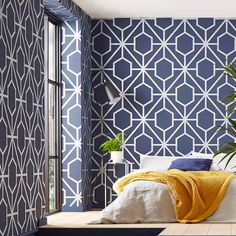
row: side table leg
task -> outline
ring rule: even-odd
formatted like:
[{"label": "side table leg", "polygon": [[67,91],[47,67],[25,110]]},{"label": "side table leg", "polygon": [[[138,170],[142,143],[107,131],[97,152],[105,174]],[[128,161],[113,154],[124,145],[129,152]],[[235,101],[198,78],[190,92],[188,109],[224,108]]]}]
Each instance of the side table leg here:
[{"label": "side table leg", "polygon": [[104,198],[105,204],[104,204],[106,208],[107,204],[107,164],[105,164],[104,169],[104,186],[105,184]]}]

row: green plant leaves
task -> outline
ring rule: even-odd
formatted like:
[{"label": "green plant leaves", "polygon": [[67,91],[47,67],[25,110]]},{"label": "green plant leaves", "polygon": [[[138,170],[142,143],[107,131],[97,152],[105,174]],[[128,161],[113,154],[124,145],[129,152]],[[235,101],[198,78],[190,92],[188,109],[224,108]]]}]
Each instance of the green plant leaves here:
[{"label": "green plant leaves", "polygon": [[225,67],[223,67],[225,71],[226,74],[231,77],[235,79],[236,79],[236,70],[233,66],[231,62],[230,64]]},{"label": "green plant leaves", "polygon": [[[231,160],[235,157],[236,153],[236,143],[232,142],[225,142],[224,146],[215,153],[213,157],[214,157],[220,154],[224,154],[220,161],[221,162],[227,158],[228,158],[226,163],[225,168],[227,167]],[[227,112],[228,116],[232,114],[232,113],[236,111],[236,91],[232,91],[224,100],[223,102],[228,106],[227,108]],[[229,118],[228,119],[229,123],[228,127],[222,126],[220,127],[219,131],[224,130],[228,131],[230,134],[235,135],[236,135],[236,122],[233,120]],[[232,65],[236,63],[231,63],[224,67],[225,74],[233,79],[236,79],[236,68]]]},{"label": "green plant leaves", "polygon": [[104,152],[119,151],[124,142],[124,135],[123,133],[120,133],[116,134],[115,138],[114,138],[110,140],[105,141],[100,147],[100,149],[104,151]]},{"label": "green plant leaves", "polygon": [[220,163],[228,157],[229,157],[226,163],[225,168],[227,167],[231,160],[236,154],[236,146],[235,146],[236,144],[234,143],[226,143],[228,144],[232,147],[228,147],[222,148],[214,154],[213,158],[220,154],[225,154],[221,159],[219,163]]},{"label": "green plant leaves", "polygon": [[[236,109],[236,91],[232,91],[223,101],[226,105],[228,105],[227,111],[228,115],[231,115]],[[231,63],[227,65],[228,66],[223,67],[226,75],[236,80],[236,68],[232,65],[236,63]]]}]

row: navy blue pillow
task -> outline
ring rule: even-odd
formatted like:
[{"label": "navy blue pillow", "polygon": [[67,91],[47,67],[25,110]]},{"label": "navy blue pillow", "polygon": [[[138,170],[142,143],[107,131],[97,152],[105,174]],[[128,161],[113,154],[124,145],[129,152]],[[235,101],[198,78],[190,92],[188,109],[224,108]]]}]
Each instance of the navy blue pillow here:
[{"label": "navy blue pillow", "polygon": [[169,168],[169,170],[172,169],[178,169],[184,171],[209,171],[210,167],[211,167],[212,161],[211,159],[193,158],[181,158],[173,161],[172,162]]}]

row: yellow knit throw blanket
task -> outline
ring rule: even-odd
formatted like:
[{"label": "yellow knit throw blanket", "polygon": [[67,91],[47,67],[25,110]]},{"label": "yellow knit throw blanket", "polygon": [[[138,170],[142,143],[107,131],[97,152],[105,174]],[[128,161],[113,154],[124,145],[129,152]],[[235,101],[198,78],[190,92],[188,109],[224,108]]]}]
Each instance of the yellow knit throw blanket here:
[{"label": "yellow knit throw blanket", "polygon": [[126,185],[134,181],[141,180],[155,181],[160,183],[167,184],[175,200],[175,208],[176,218],[180,223],[195,222],[199,222],[205,219],[211,215],[216,211],[220,204],[220,203],[224,196],[229,184],[234,177],[235,176],[227,172],[219,171],[188,171],[184,172],[179,170],[174,169],[169,171],[159,172],[150,171],[146,172],[132,173],[122,178],[116,185],[115,190],[119,193],[123,191]]}]

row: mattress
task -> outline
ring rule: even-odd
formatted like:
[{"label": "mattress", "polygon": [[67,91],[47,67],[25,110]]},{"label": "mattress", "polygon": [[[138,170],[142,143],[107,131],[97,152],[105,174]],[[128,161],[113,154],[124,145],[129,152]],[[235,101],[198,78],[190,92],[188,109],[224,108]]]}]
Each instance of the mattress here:
[{"label": "mattress", "polygon": [[[170,222],[176,222],[174,207],[174,200],[172,195],[167,185],[150,181],[136,181],[127,185],[122,193],[108,206],[100,213],[99,217],[95,223],[147,223]],[[236,204],[233,202],[236,197],[236,179],[233,179],[230,184],[222,201],[215,213],[213,214],[204,221],[208,222],[236,222]]]}]

